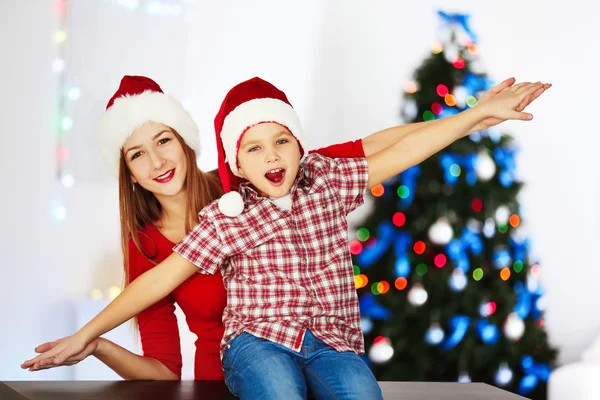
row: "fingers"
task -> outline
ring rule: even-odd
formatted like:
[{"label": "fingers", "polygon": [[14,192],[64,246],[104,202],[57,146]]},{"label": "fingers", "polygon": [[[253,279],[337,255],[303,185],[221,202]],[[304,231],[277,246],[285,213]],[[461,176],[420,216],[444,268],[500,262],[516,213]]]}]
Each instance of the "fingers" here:
[{"label": "fingers", "polygon": [[510,90],[516,93],[518,93],[525,87],[531,84],[531,82],[522,82],[517,84],[516,84],[511,87]]},{"label": "fingers", "polygon": [[533,115],[529,113],[515,111],[512,115],[510,119],[514,120],[518,120],[529,121],[533,119]]},{"label": "fingers", "polygon": [[40,345],[33,350],[38,353],[43,353],[50,350],[55,346],[58,341],[53,341],[55,342],[47,342]]},{"label": "fingers", "polygon": [[53,368],[61,366],[71,366],[76,364],[80,362],[83,358],[77,357],[72,357],[61,363],[55,363],[53,359],[44,359],[37,362],[29,367],[29,371],[35,371]]},{"label": "fingers", "polygon": [[513,85],[516,81],[514,77],[513,77],[506,79],[497,85],[489,89],[489,92],[496,94],[509,87]]}]

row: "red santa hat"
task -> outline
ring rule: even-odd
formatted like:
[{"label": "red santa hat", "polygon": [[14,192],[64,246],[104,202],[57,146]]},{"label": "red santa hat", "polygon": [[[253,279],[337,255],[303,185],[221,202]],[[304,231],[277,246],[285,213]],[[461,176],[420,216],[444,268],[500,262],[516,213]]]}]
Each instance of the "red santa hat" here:
[{"label": "red santa hat", "polygon": [[300,147],[301,154],[304,154],[303,146],[304,140],[303,133],[299,119],[294,109],[284,93],[273,85],[260,78],[256,77],[239,84],[232,88],[226,96],[214,121],[218,154],[218,167],[220,177],[225,193],[219,201],[219,208],[223,214],[233,217],[239,215],[243,210],[243,202],[239,193],[230,191],[231,184],[239,182],[240,173],[238,168],[237,157],[240,142],[244,133],[250,128],[261,123],[274,122],[288,129],[296,139]]},{"label": "red santa hat", "polygon": [[198,154],[200,150],[200,139],[197,125],[178,100],[164,93],[158,84],[151,79],[143,76],[124,76],[117,91],[110,99],[100,120],[99,135],[99,141],[103,157],[113,175],[118,177],[121,150],[128,137],[138,128],[148,122],[161,123],[168,126],[174,130],[182,137],[186,144]]}]

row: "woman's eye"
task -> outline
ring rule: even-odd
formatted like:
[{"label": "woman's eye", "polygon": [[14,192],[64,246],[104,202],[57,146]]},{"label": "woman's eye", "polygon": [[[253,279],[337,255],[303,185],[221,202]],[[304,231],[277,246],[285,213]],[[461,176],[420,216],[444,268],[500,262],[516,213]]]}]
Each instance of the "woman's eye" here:
[{"label": "woman's eye", "polygon": [[166,143],[170,141],[172,139],[168,138],[162,138],[164,139],[160,139],[158,143],[161,145]]},{"label": "woman's eye", "polygon": [[131,160],[133,160],[140,156],[141,156],[142,153],[140,152],[136,152],[136,153],[132,155]]}]

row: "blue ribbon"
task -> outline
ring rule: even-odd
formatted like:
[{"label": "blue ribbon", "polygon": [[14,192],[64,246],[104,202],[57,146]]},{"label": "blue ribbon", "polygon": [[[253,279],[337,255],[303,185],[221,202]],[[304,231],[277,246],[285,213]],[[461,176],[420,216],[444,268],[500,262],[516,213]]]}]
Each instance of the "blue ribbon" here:
[{"label": "blue ribbon", "polygon": [[514,157],[514,150],[501,147],[497,147],[494,151],[494,158],[498,166],[500,166],[501,170],[499,174],[499,178],[500,184],[504,187],[508,187],[512,185],[516,179],[516,165]]},{"label": "blue ribbon", "polygon": [[497,327],[493,324],[489,323],[486,319],[481,319],[477,322],[476,329],[478,334],[482,341],[487,344],[496,344],[500,337],[499,331]]},{"label": "blue ribbon", "polygon": [[523,282],[516,282],[514,288],[514,289],[517,294],[517,298],[515,302],[514,311],[522,320],[528,317],[531,312],[532,318],[536,319],[541,316],[542,312],[536,305],[539,298],[543,296],[544,292],[542,285],[537,285],[535,291],[531,292]]},{"label": "blue ribbon", "polygon": [[462,270],[466,274],[470,268],[470,263],[467,252],[469,251],[474,255],[479,255],[483,250],[483,241],[477,233],[468,227],[464,227],[460,238],[454,239],[447,245],[447,253],[450,259],[454,262],[456,267]]},{"label": "blue ribbon", "polygon": [[461,342],[464,338],[467,332],[470,322],[470,318],[465,315],[458,314],[450,318],[449,324],[451,331],[447,338],[440,347],[443,351],[447,351],[453,348]]},{"label": "blue ribbon", "polygon": [[356,256],[357,262],[361,268],[367,268],[371,266],[380,259],[383,254],[390,248],[394,238],[396,229],[390,222],[382,222],[377,228],[376,241],[374,247],[364,247],[362,252]]},{"label": "blue ribbon", "polygon": [[421,169],[419,165],[414,166],[404,171],[399,175],[400,185],[403,185],[407,187],[409,192],[407,198],[400,198],[399,203],[399,209],[403,210],[407,209],[412,203],[414,199],[416,188],[416,181],[419,175],[420,175]]},{"label": "blue ribbon", "polygon": [[494,250],[492,257],[492,260],[495,267],[501,269],[509,266],[512,260],[511,257],[509,250],[502,248]]},{"label": "blue ribbon", "polygon": [[368,293],[361,295],[359,302],[359,306],[361,317],[369,317],[373,319],[380,320],[387,320],[391,318],[392,314],[390,310],[383,306],[378,303],[374,295]]},{"label": "blue ribbon", "polygon": [[511,236],[509,242],[513,250],[513,254],[514,260],[519,260],[525,263],[528,254],[531,246],[530,239],[525,239],[519,242],[515,240]]},{"label": "blue ribbon", "polygon": [[438,119],[446,117],[460,113],[459,112],[459,110],[455,107],[450,107],[446,105],[443,105],[442,108],[442,112],[438,115],[435,117]]},{"label": "blue ribbon", "polygon": [[409,233],[400,231],[396,233],[394,244],[394,249],[396,257],[395,272],[398,277],[407,277],[410,273],[410,264],[408,260],[408,252],[412,244],[412,237]]},{"label": "blue ribbon", "polygon": [[438,14],[442,21],[444,25],[449,26],[454,25],[458,25],[463,28],[463,29],[474,43],[477,41],[477,37],[474,33],[469,26],[468,21],[470,16],[466,14],[454,13],[456,14],[449,14],[442,11],[438,11]]},{"label": "blue ribbon", "polygon": [[551,369],[548,365],[540,363],[536,363],[530,355],[524,355],[521,361],[521,365],[524,372],[524,375],[519,384],[518,393],[523,396],[530,394],[537,385],[540,380],[546,383],[550,375]]},{"label": "blue ribbon", "polygon": [[444,173],[444,178],[447,184],[454,186],[458,180],[458,176],[454,176],[451,170],[451,166],[455,164],[462,168],[466,176],[466,180],[468,185],[472,186],[476,183],[477,177],[475,171],[475,166],[477,155],[476,153],[465,154],[445,153],[440,157],[440,163]]},{"label": "blue ribbon", "polygon": [[479,92],[486,91],[493,87],[494,82],[490,79],[476,74],[471,72],[466,72],[461,85],[467,89],[468,93],[474,96]]}]

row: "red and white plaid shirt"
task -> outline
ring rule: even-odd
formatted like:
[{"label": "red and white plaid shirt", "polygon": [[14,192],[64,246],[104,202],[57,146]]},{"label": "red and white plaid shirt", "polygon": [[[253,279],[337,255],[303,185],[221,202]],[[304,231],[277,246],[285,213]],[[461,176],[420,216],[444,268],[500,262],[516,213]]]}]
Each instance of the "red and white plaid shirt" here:
[{"label": "red and white plaid shirt", "polygon": [[351,256],[349,251],[347,215],[363,203],[368,180],[368,166],[365,158],[330,159],[317,154],[310,154],[301,164],[298,175],[291,189],[292,211],[279,208],[267,197],[260,197],[255,190],[246,184],[239,188],[245,203],[244,213],[236,217],[227,217],[220,212],[215,201],[199,212],[200,222],[173,250],[207,273],[214,273],[220,268],[227,293],[227,303],[223,317],[225,330],[221,345],[221,356],[228,342],[245,331],[253,335],[285,346],[295,351],[301,350],[304,333],[308,329],[317,337],[338,351],[353,351],[360,355],[365,352]]}]

